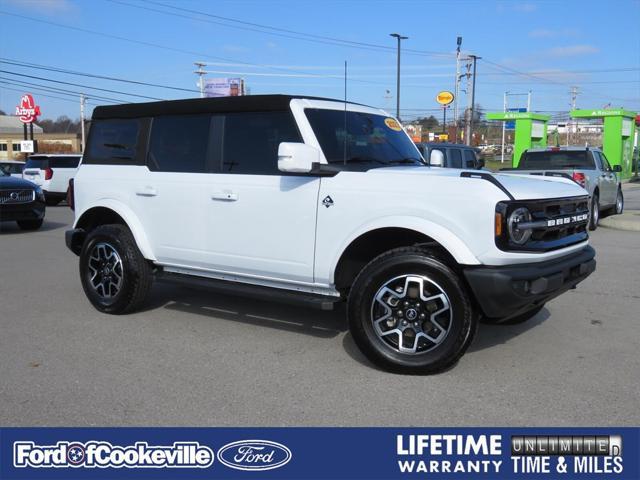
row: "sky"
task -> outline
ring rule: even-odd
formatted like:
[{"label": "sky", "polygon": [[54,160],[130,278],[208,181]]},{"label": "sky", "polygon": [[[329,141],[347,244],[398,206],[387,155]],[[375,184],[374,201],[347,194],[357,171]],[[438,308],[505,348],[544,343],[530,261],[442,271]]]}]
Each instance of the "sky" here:
[{"label": "sky", "polygon": [[[347,99],[396,112],[396,39],[388,35],[396,32],[409,38],[401,43],[401,118],[406,121],[422,116],[443,114],[434,97],[440,90],[454,90],[456,36],[462,36],[462,57],[471,54],[481,57],[477,64],[476,102],[486,111],[502,111],[504,91],[520,94],[532,91],[532,110],[558,115],[570,109],[572,85],[578,87],[577,108],[621,107],[640,112],[640,0],[448,0],[444,1],[340,0],[0,0],[0,109],[12,114],[22,93],[32,92],[45,118],[79,117],[79,92],[88,95],[87,115],[95,105],[193,97],[198,96],[194,62],[206,62],[207,78],[243,76],[252,94],[285,93],[344,98],[344,65],[347,61]],[[95,78],[86,74],[179,88],[170,89]],[[526,96],[510,95],[508,107],[525,107]],[[458,99],[461,111],[468,103],[466,77]]]}]

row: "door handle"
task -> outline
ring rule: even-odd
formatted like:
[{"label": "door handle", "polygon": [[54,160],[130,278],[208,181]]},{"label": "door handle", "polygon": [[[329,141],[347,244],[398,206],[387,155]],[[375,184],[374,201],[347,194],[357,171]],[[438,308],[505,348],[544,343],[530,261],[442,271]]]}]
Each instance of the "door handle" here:
[{"label": "door handle", "polygon": [[135,193],[139,196],[152,197],[157,195],[158,193],[156,189],[154,187],[150,186],[146,186],[141,189],[137,190]]},{"label": "door handle", "polygon": [[217,192],[212,194],[211,198],[212,200],[229,201],[237,201],[239,198],[238,194],[233,192],[226,191],[224,192]]}]

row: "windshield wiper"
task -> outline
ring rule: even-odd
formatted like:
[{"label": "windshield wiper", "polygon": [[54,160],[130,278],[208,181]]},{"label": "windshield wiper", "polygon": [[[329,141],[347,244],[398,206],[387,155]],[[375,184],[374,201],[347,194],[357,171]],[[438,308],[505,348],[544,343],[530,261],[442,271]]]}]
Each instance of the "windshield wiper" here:
[{"label": "windshield wiper", "polygon": [[[371,157],[358,156],[354,156],[347,159],[346,163],[376,163],[380,164],[387,165],[387,162],[382,161],[378,159]],[[341,161],[337,161],[335,162],[331,162],[334,163],[344,163]]]},{"label": "windshield wiper", "polygon": [[389,161],[388,163],[391,164],[413,164],[418,163],[426,166],[426,162],[417,158],[407,157],[408,158],[403,158]]}]

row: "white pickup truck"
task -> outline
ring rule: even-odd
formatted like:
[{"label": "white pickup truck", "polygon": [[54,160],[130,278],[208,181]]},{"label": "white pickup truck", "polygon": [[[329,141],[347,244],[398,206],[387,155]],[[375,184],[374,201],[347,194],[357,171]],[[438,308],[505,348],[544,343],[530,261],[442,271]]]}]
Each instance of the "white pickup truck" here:
[{"label": "white pickup truck", "polygon": [[434,373],[455,363],[471,343],[481,318],[492,322],[523,321],[537,313],[547,301],[574,287],[595,270],[595,251],[587,244],[588,194],[571,180],[497,175],[475,170],[429,168],[397,120],[380,109],[328,99],[277,95],[198,99],[96,107],[83,161],[69,192],[76,223],[66,234],[66,245],[79,256],[81,283],[90,302],[101,311],[118,315],[142,307],[154,279],[201,283],[235,295],[253,295],[327,308],[346,300],[350,330],[357,345],[371,361],[386,369],[411,373]]}]

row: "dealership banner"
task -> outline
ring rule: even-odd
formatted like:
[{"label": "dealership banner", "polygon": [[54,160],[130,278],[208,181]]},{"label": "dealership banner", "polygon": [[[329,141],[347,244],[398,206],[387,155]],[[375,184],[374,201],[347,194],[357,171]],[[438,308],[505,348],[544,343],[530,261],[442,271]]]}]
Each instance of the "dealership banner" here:
[{"label": "dealership banner", "polygon": [[156,479],[239,479],[248,478],[271,479],[476,479],[640,479],[640,428],[297,428],[0,428],[0,479],[112,479],[133,478]]},{"label": "dealership banner", "polygon": [[205,97],[214,97],[241,96],[245,94],[244,89],[244,81],[240,78],[214,78],[204,80],[204,93]]}]

